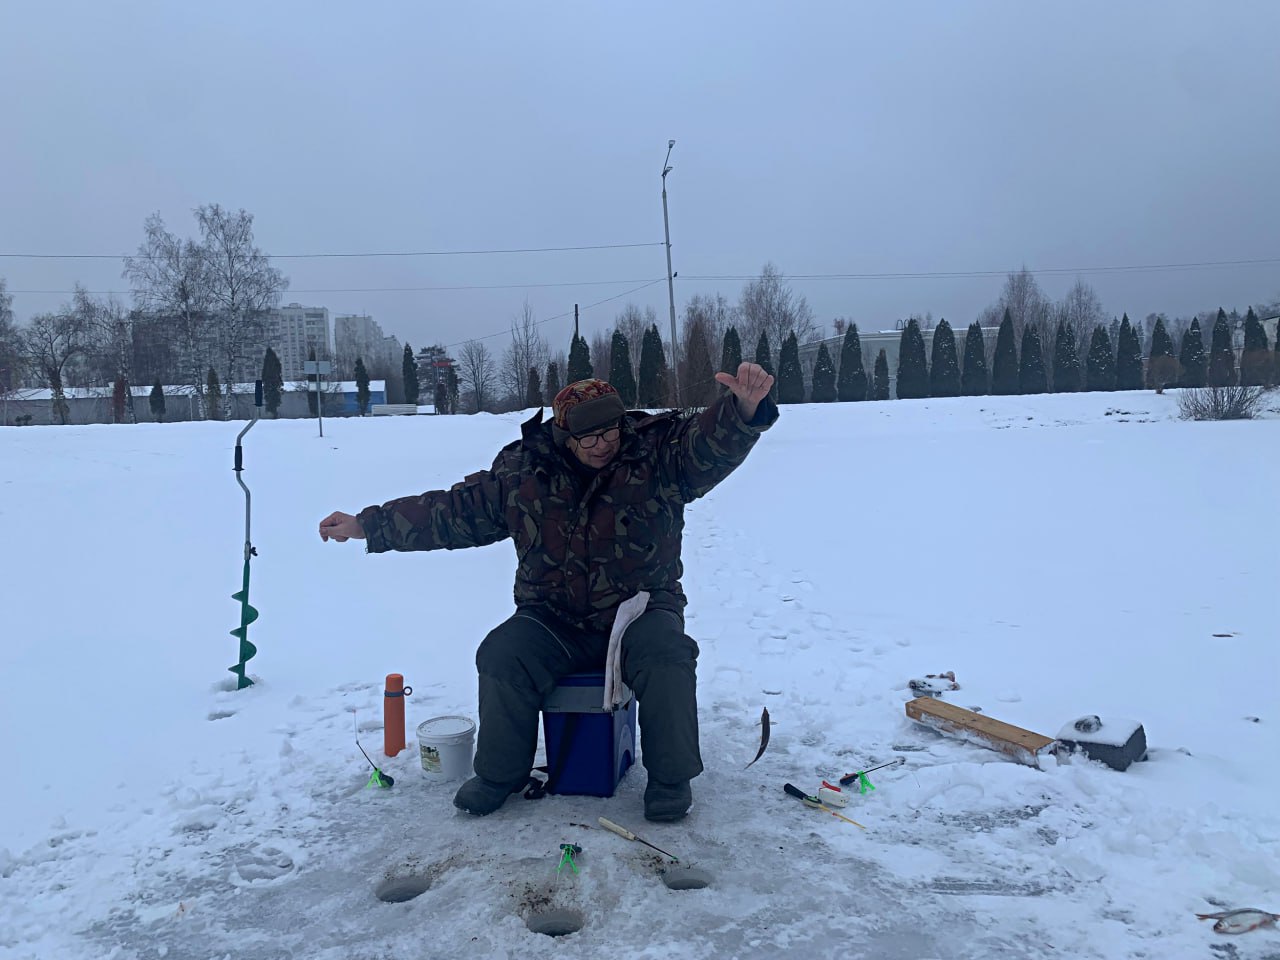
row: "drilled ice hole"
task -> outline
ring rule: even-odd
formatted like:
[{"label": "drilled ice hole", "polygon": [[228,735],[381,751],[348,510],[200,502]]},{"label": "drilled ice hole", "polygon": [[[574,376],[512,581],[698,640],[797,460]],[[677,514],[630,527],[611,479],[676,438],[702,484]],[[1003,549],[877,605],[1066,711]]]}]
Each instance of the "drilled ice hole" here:
[{"label": "drilled ice hole", "polygon": [[389,879],[380,884],[375,892],[378,899],[388,903],[401,903],[409,901],[419,896],[429,888],[430,880],[424,876],[408,876]]},{"label": "drilled ice hole", "polygon": [[713,877],[706,871],[694,868],[673,867],[665,872],[662,877],[664,883],[670,890],[683,890],[702,889],[710,885]]},{"label": "drilled ice hole", "polygon": [[533,914],[527,921],[527,927],[532,932],[544,934],[553,937],[560,937],[575,933],[581,930],[584,924],[584,918],[582,913],[576,910],[566,909],[550,909],[543,912]]}]

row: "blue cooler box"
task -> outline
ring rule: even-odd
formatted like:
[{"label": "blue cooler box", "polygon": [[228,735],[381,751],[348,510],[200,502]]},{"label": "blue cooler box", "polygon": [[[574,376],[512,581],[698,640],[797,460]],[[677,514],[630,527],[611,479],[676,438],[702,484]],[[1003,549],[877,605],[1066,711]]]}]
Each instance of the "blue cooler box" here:
[{"label": "blue cooler box", "polygon": [[542,705],[545,752],[548,766],[561,765],[553,790],[555,794],[611,797],[625,772],[634,763],[637,719],[637,706],[633,691],[623,686],[624,705],[612,711],[603,708],[604,671],[571,674],[561,679]]}]

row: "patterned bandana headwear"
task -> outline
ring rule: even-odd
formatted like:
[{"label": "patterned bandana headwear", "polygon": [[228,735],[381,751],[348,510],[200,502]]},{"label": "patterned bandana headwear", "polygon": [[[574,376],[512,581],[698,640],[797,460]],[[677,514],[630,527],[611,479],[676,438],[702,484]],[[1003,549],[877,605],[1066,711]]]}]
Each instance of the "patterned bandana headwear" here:
[{"label": "patterned bandana headwear", "polygon": [[556,395],[553,402],[553,423],[562,442],[563,435],[582,435],[618,421],[627,412],[618,392],[609,382],[598,379],[586,379],[569,384]]}]

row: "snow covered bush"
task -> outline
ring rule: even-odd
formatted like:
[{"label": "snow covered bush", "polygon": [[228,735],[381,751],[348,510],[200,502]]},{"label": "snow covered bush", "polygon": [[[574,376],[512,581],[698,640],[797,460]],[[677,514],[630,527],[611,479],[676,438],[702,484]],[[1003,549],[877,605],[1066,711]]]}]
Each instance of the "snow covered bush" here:
[{"label": "snow covered bush", "polygon": [[1250,386],[1225,386],[1184,389],[1179,395],[1179,407],[1182,418],[1197,420],[1220,420],[1253,419],[1259,411],[1266,392],[1265,388]]}]

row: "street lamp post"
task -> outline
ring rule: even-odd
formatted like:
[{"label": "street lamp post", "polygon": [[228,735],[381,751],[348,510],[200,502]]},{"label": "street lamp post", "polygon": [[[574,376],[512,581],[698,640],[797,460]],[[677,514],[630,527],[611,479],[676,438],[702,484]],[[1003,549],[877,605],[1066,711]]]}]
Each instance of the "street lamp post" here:
[{"label": "street lamp post", "polygon": [[668,146],[668,152],[662,173],[662,198],[663,208],[669,302],[669,310],[671,333],[672,376],[672,388],[675,405],[679,406],[680,402],[678,354],[671,251],[666,183],[666,176],[672,170],[669,159],[676,140],[670,139]]}]

